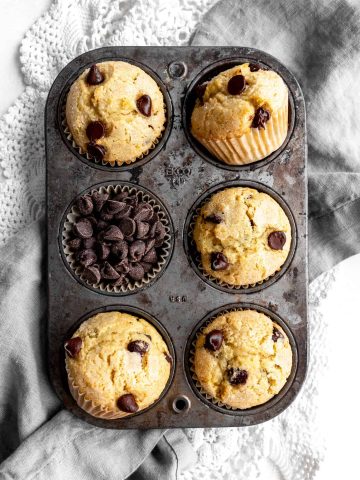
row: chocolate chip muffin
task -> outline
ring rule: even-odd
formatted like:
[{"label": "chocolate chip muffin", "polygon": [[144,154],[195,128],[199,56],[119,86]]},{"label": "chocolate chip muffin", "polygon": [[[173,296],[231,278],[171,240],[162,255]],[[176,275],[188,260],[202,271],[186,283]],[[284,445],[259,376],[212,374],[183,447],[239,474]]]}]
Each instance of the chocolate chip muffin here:
[{"label": "chocolate chip muffin", "polygon": [[92,191],[78,198],[75,202],[65,224],[63,245],[67,260],[73,271],[84,281],[93,287],[117,293],[136,289],[150,282],[162,269],[169,255],[170,237],[169,221],[164,211],[142,191],[123,187],[119,185]]},{"label": "chocolate chip muffin", "polygon": [[172,361],[166,344],[159,332],[149,323],[143,319],[129,314],[115,311],[98,314],[82,323],[71,339],[67,340],[64,346],[66,354],[66,366],[70,391],[80,407],[93,416],[108,419],[116,419],[143,410],[155,402],[161,395],[169,379]]},{"label": "chocolate chip muffin", "polygon": [[247,409],[265,403],[281,390],[290,374],[292,365],[292,350],[288,339],[282,328],[265,315],[254,310],[245,310],[225,313],[219,316],[207,326],[197,339],[194,362],[194,369],[202,390],[213,398],[215,402],[220,402],[230,407],[238,409]]},{"label": "chocolate chip muffin", "polygon": [[164,129],[165,119],[164,98],[156,82],[139,67],[122,61],[109,61],[93,65],[83,72],[70,88],[66,104],[66,121],[73,140],[80,149],[96,160],[115,165],[130,164],[145,154],[154,146]]},{"label": "chocolate chip muffin", "polygon": [[255,64],[244,63],[222,72],[206,83],[197,86],[196,90],[198,98],[191,116],[191,130],[194,137],[210,152],[226,164],[235,165],[247,164],[263,159],[279,148],[285,140],[288,129],[288,89],[281,77],[274,71],[266,70]]},{"label": "chocolate chip muffin", "polygon": [[205,203],[196,219],[193,236],[197,249],[201,255],[201,262],[205,273],[226,284],[237,286],[248,286],[263,281],[280,269],[288,256],[291,243],[291,229],[289,221],[281,206],[269,195],[251,188],[235,187],[225,189],[216,193]]}]

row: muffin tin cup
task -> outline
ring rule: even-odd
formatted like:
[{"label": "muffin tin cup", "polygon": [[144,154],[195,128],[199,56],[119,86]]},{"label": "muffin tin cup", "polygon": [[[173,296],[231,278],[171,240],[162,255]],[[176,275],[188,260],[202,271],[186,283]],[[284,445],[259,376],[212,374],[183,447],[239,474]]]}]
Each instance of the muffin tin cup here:
[{"label": "muffin tin cup", "polygon": [[[67,378],[69,390],[73,398],[77,404],[83,411],[92,416],[106,421],[111,420],[116,420],[135,415],[140,415],[153,407],[165,397],[171,385],[173,379],[175,367],[175,354],[172,341],[168,333],[158,320],[143,310],[127,306],[121,306],[115,305],[104,308],[100,308],[89,313],[80,319],[76,324],[76,328],[71,329],[71,332],[64,341],[72,336],[82,323],[91,317],[103,312],[117,311],[133,315],[143,319],[150,323],[160,333],[168,348],[172,360],[169,378],[162,393],[157,400],[147,407],[133,414],[131,414],[120,411],[109,410],[95,403],[86,397],[74,380],[66,366],[64,374]],[[63,361],[65,366],[65,354],[63,351]]]},{"label": "muffin tin cup", "polygon": [[[211,286],[224,292],[236,294],[239,293],[253,293],[268,287],[278,280],[286,271],[290,265],[296,250],[297,240],[297,230],[294,217],[290,208],[281,196],[264,184],[252,181],[235,180],[215,185],[198,198],[190,210],[187,217],[184,230],[184,247],[188,257],[190,264],[198,276]],[[282,267],[266,278],[254,284],[244,285],[240,286],[228,284],[208,274],[202,266],[201,255],[197,250],[193,235],[196,220],[200,213],[202,206],[216,193],[230,187],[248,187],[267,194],[271,196],[281,206],[288,218],[292,233],[292,239],[288,255]]]},{"label": "muffin tin cup", "polygon": [[[268,309],[261,306],[249,303],[243,303],[239,304],[230,304],[219,308],[209,313],[200,321],[191,334],[186,347],[185,354],[184,363],[190,386],[203,403],[222,413],[233,415],[254,415],[262,412],[282,399],[290,389],[295,376],[298,364],[298,351],[295,339],[290,329],[281,317]],[[225,404],[209,395],[203,388],[196,375],[194,364],[196,343],[203,330],[219,316],[224,314],[242,310],[253,310],[266,315],[274,322],[278,324],[285,332],[289,340],[291,346],[293,357],[292,368],[284,386],[277,394],[265,403],[246,409],[239,409]]]},{"label": "muffin tin cup", "polygon": [[163,244],[160,248],[161,252],[159,256],[159,260],[150,272],[146,273],[143,279],[139,281],[129,281],[124,285],[114,287],[109,283],[102,281],[97,284],[90,284],[82,275],[84,268],[76,265],[76,252],[72,252],[67,245],[67,241],[71,238],[70,234],[76,221],[81,215],[78,213],[73,201],[65,213],[61,228],[60,241],[62,254],[67,267],[74,276],[87,287],[97,290],[103,293],[118,295],[125,295],[137,292],[149,286],[157,280],[162,274],[170,260],[173,248],[173,229],[170,215],[160,200],[153,194],[142,187],[139,187],[129,183],[110,184],[96,185],[81,193],[80,196],[97,191],[101,193],[118,194],[122,192],[126,192],[130,195],[136,195],[140,201],[144,201],[149,203],[157,214],[166,231]]},{"label": "muffin tin cup", "polygon": [[[253,425],[272,419],[290,405],[300,390],[306,374],[308,345],[307,320],[307,218],[306,133],[304,101],[297,81],[282,64],[268,54],[251,48],[232,47],[105,47],[81,55],[68,64],[56,79],[49,93],[45,116],[47,170],[48,322],[48,362],[51,381],[65,408],[87,422],[103,428],[123,429],[240,427]],[[166,328],[177,360],[168,389],[156,403],[138,413],[117,419],[98,418],[81,409],[70,392],[64,360],[64,342],[74,331],[74,325],[97,312],[111,310],[140,309],[156,319]],[[131,291],[117,293],[86,284],[69,265],[63,247],[63,227],[74,200],[91,189],[123,184],[148,192],[170,217],[171,250],[161,271],[148,283]],[[92,64],[108,60],[125,60],[158,77],[159,86],[163,85],[168,116],[167,129],[154,150],[146,157],[128,166],[114,167],[89,162],[68,142],[61,123],[61,108],[70,86],[82,72]],[[297,367],[281,392],[264,405],[241,411],[235,411],[215,405],[192,386],[188,351],[196,324],[225,305],[245,308],[250,299],[254,308],[268,310],[296,343]],[[190,98],[198,80],[242,62],[259,63],[278,72],[289,87],[289,131],[283,146],[264,160],[243,166],[228,166],[215,159],[192,139],[186,126],[191,112]],[[217,189],[235,186],[249,186],[273,196],[287,214],[292,227],[293,241],[290,254],[279,272],[262,283],[238,289],[216,284],[202,274],[194,260],[188,235],[190,221],[197,207]],[[281,321],[285,321],[290,333]]]},{"label": "muffin tin cup", "polygon": [[113,163],[105,160],[100,161],[92,157],[79,146],[75,141],[67,124],[66,117],[66,99],[72,84],[81,74],[85,70],[91,66],[91,63],[84,68],[79,69],[76,77],[69,79],[60,97],[58,108],[58,122],[65,142],[70,150],[77,155],[80,160],[97,168],[108,170],[110,168],[116,171],[124,171],[136,167],[142,166],[153,158],[163,148],[170,133],[172,124],[172,104],[170,96],[166,87],[156,73],[145,65],[130,59],[118,57],[108,59],[100,59],[96,63],[100,63],[103,61],[123,61],[135,65],[143,70],[156,82],[159,87],[164,99],[164,107],[166,120],[161,133],[154,141],[153,145],[134,160],[130,162],[126,162],[118,164],[118,161]]}]

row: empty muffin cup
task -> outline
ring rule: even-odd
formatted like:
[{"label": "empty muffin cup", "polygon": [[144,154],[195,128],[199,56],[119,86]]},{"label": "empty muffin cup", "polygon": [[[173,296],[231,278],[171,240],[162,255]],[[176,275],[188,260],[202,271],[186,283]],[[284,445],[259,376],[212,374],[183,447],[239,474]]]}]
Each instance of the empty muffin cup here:
[{"label": "empty muffin cup", "polygon": [[82,283],[88,287],[104,293],[123,295],[136,292],[150,285],[162,275],[170,259],[173,247],[173,229],[170,215],[160,200],[145,188],[124,182],[118,184],[108,183],[89,188],[73,201],[65,213],[61,228],[61,249],[64,260],[71,273]]}]

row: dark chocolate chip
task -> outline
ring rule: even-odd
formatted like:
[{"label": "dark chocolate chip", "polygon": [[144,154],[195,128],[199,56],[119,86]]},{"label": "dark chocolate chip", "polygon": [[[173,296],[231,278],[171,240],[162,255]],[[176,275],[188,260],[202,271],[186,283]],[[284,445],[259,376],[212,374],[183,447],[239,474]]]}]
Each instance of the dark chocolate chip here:
[{"label": "dark chocolate chip", "polygon": [[137,239],[141,239],[145,237],[146,237],[147,233],[149,232],[150,226],[148,223],[141,221],[136,221],[136,225],[137,229],[136,236]]},{"label": "dark chocolate chip", "polygon": [[112,213],[107,213],[105,210],[105,206],[100,213],[100,219],[106,222],[110,223],[113,219],[114,215],[110,214]]},{"label": "dark chocolate chip", "polygon": [[75,358],[78,354],[80,351],[82,347],[82,341],[81,337],[75,337],[66,341],[64,345],[64,348],[66,352],[71,358]]},{"label": "dark chocolate chip", "polygon": [[143,256],[142,260],[145,262],[153,264],[157,263],[158,260],[157,255],[155,248],[152,248]]},{"label": "dark chocolate chip", "polygon": [[137,403],[136,402],[134,395],[130,393],[131,394],[125,394],[119,397],[117,401],[117,405],[119,409],[120,410],[129,413],[134,413],[138,411],[139,407]]},{"label": "dark chocolate chip", "polygon": [[108,214],[114,215],[128,208],[129,207],[125,204],[127,203],[112,200],[108,200],[105,204],[103,210],[104,211]]},{"label": "dark chocolate chip", "polygon": [[130,195],[124,199],[124,202],[134,207],[138,207],[137,206],[139,202],[138,197],[135,195]]},{"label": "dark chocolate chip", "polygon": [[140,240],[135,240],[129,247],[129,256],[131,261],[136,262],[140,261],[144,255],[145,249],[145,245],[144,241]]},{"label": "dark chocolate chip", "polygon": [[211,331],[206,335],[204,345],[205,348],[212,351],[216,351],[220,349],[223,342],[223,334],[221,330],[216,329]]},{"label": "dark chocolate chip", "polygon": [[153,210],[150,204],[144,202],[140,202],[134,210],[134,220],[138,220],[145,221],[149,220],[152,216],[153,214]]},{"label": "dark chocolate chip", "polygon": [[139,112],[148,117],[151,116],[151,108],[152,104],[150,96],[149,96],[145,94],[140,97],[136,100],[136,104],[139,111]]},{"label": "dark chocolate chip", "polygon": [[265,129],[265,124],[270,118],[270,112],[261,107],[256,110],[255,115],[253,119],[251,127],[254,128],[260,128]]},{"label": "dark chocolate chip", "polygon": [[103,159],[106,154],[106,149],[103,145],[97,144],[93,142],[91,142],[87,144],[87,152],[89,155],[91,157],[98,161],[104,160]]},{"label": "dark chocolate chip", "polygon": [[126,217],[130,217],[133,209],[134,208],[130,205],[126,205],[125,203],[125,207],[120,211],[114,215],[114,219],[119,220]]},{"label": "dark chocolate chip", "polygon": [[134,220],[127,217],[120,219],[119,224],[119,226],[123,234],[128,237],[134,234],[136,229],[136,224]]},{"label": "dark chocolate chip", "polygon": [[75,238],[68,241],[67,242],[68,247],[73,250],[78,250],[81,246],[82,241],[81,240],[80,238]]},{"label": "dark chocolate chip", "polygon": [[255,72],[260,70],[261,68],[259,64],[253,63],[249,63],[249,68],[251,72]]},{"label": "dark chocolate chip", "polygon": [[140,264],[143,268],[145,273],[149,273],[152,269],[153,268],[153,264],[147,262],[141,261],[140,260]]},{"label": "dark chocolate chip", "polygon": [[245,370],[237,368],[229,368],[227,371],[229,383],[233,385],[244,385],[246,382],[248,378],[248,372]]},{"label": "dark chocolate chip", "polygon": [[91,223],[94,229],[98,228],[97,227],[98,221],[95,217],[94,215],[89,215],[91,216],[87,216],[87,218]]},{"label": "dark chocolate chip", "polygon": [[98,231],[102,231],[109,227],[109,223],[101,219],[99,219],[97,223],[97,227],[96,225]]},{"label": "dark chocolate chip", "polygon": [[119,262],[114,265],[115,270],[119,273],[122,274],[126,274],[129,272],[130,266],[129,262],[127,258],[124,258]]},{"label": "dark chocolate chip", "polygon": [[91,223],[88,219],[84,218],[80,218],[74,225],[73,228],[75,235],[76,235],[81,238],[89,238],[93,236],[93,228]]},{"label": "dark chocolate chip", "polygon": [[118,227],[115,225],[111,225],[104,231],[104,235],[103,236],[104,240],[115,241],[123,240],[123,234],[119,227]]},{"label": "dark chocolate chip", "polygon": [[227,257],[222,253],[220,252],[213,252],[211,255],[211,260],[210,258],[211,264],[211,269],[215,271],[218,271],[227,269],[229,265]]},{"label": "dark chocolate chip", "polygon": [[98,244],[97,252],[98,254],[98,258],[100,261],[104,261],[105,260],[109,257],[110,253],[110,248],[107,244],[103,243],[99,243],[101,244]]},{"label": "dark chocolate chip", "polygon": [[227,89],[230,95],[237,95],[242,93],[245,89],[246,83],[245,78],[243,75],[239,74],[230,78],[228,82]]},{"label": "dark chocolate chip", "polygon": [[118,279],[115,280],[112,284],[113,288],[114,287],[122,286],[125,282],[125,275],[123,274],[121,274]]},{"label": "dark chocolate chip", "polygon": [[127,258],[128,254],[128,244],[125,240],[121,240],[121,241],[114,243],[111,247],[111,253],[120,260]]},{"label": "dark chocolate chip", "polygon": [[165,352],[164,351],[165,358],[168,362],[168,363],[172,364],[172,357],[168,354]]},{"label": "dark chocolate chip", "polygon": [[118,279],[120,275],[119,274],[111,265],[109,262],[105,261],[101,269],[101,276],[105,279],[110,280],[114,280]]},{"label": "dark chocolate chip", "polygon": [[123,202],[125,198],[127,198],[129,195],[130,194],[126,191],[122,191],[124,192],[121,192],[115,195],[113,198],[114,201],[118,201]]},{"label": "dark chocolate chip", "polygon": [[268,244],[271,249],[276,250],[282,250],[286,242],[286,235],[284,232],[280,231],[274,231],[276,232],[271,232],[268,237]]},{"label": "dark chocolate chip", "polygon": [[97,257],[95,251],[92,249],[86,249],[78,252],[76,258],[78,263],[80,263],[83,267],[87,267],[93,264],[97,261]]},{"label": "dark chocolate chip", "polygon": [[145,354],[149,349],[149,344],[143,340],[137,340],[130,342],[127,347],[128,351],[133,352],[139,353],[142,356],[146,355]]},{"label": "dark chocolate chip", "polygon": [[93,265],[84,269],[83,274],[82,272],[82,277],[91,284],[96,284],[100,282],[101,278],[100,271],[98,267],[94,265]]},{"label": "dark chocolate chip", "polygon": [[97,212],[100,212],[103,207],[105,203],[108,199],[109,198],[109,194],[107,192],[103,193],[96,191],[95,190],[92,194],[93,204],[94,202],[94,207]]},{"label": "dark chocolate chip", "polygon": [[95,64],[91,66],[89,71],[86,77],[86,82],[90,85],[96,85],[101,84],[104,80],[104,76],[99,69],[96,64]]},{"label": "dark chocolate chip", "polygon": [[214,213],[215,214],[211,214],[206,217],[205,216],[205,221],[207,221],[215,224],[219,224],[223,222],[223,219],[221,215]]},{"label": "dark chocolate chip", "polygon": [[144,253],[146,254],[154,247],[155,243],[155,239],[150,239],[146,241],[146,246],[145,251]]},{"label": "dark chocolate chip", "polygon": [[273,327],[272,340],[275,342],[277,342],[278,339],[283,338],[283,334],[280,331],[280,330],[275,327]]},{"label": "dark chocolate chip", "polygon": [[195,89],[194,89],[196,97],[197,96],[202,102],[205,93],[208,82],[206,82],[196,85]]},{"label": "dark chocolate chip", "polygon": [[86,134],[90,141],[92,142],[103,137],[105,134],[105,125],[100,121],[93,121],[88,124],[88,125],[86,129]]},{"label": "dark chocolate chip", "polygon": [[93,202],[90,196],[89,195],[85,195],[80,197],[79,197],[76,203],[77,208],[80,214],[86,216],[91,214],[93,210]]},{"label": "dark chocolate chip", "polygon": [[92,249],[94,248],[96,243],[96,239],[93,237],[88,238],[83,240],[83,245],[84,249]]},{"label": "dark chocolate chip", "polygon": [[134,264],[130,264],[128,274],[130,278],[136,281],[138,281],[142,280],[145,274],[144,268],[138,263]]}]

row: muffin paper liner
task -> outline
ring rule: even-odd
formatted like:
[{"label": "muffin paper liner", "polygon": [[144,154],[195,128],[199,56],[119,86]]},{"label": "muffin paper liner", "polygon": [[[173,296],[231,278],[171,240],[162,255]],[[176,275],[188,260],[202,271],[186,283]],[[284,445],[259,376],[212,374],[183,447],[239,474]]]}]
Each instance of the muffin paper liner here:
[{"label": "muffin paper liner", "polygon": [[96,164],[110,167],[127,165],[131,165],[142,159],[148,155],[157,145],[161,139],[164,133],[168,119],[167,118],[167,112],[166,105],[164,102],[164,112],[166,120],[163,126],[160,134],[154,141],[151,147],[133,160],[129,161],[125,161],[117,160],[114,162],[107,161],[103,159],[100,161],[88,155],[81,147],[77,145],[73,137],[67,124],[66,117],[66,103],[67,95],[65,95],[63,104],[61,110],[61,126],[65,135],[67,141],[74,149],[78,151],[81,156],[88,161]]},{"label": "muffin paper liner", "polygon": [[[259,311],[255,308],[248,308],[250,307],[243,308],[239,307],[237,308],[233,308],[225,309],[219,312],[203,323],[196,333],[190,347],[189,351],[189,355],[187,360],[189,363],[189,369],[193,383],[196,388],[201,395],[203,397],[209,402],[218,407],[225,409],[229,411],[229,413],[234,412],[241,412],[255,407],[251,407],[247,409],[242,409],[230,406],[216,399],[207,393],[203,388],[200,382],[197,377],[195,370],[195,357],[196,343],[199,337],[203,332],[206,327],[210,324],[219,316],[228,313],[238,311],[247,310],[251,309],[252,310]],[[264,402],[263,404],[256,405],[255,408],[263,405],[268,402]],[[283,387],[287,384],[288,378]],[[275,394],[272,398],[276,397]],[[270,398],[268,401],[272,400]],[[273,322],[275,321],[271,319]]]},{"label": "muffin paper liner", "polygon": [[242,290],[246,290],[252,288],[265,284],[270,279],[276,275],[282,268],[277,269],[274,273],[262,280],[253,284],[239,285],[234,285],[226,283],[221,280],[210,275],[203,267],[201,257],[201,253],[197,249],[196,244],[194,238],[194,229],[197,217],[200,215],[201,209],[208,200],[207,197],[194,211],[189,225],[189,229],[187,233],[191,252],[190,254],[197,268],[201,274],[207,281],[226,289],[231,290],[235,293],[237,293]]},{"label": "muffin paper liner", "polygon": [[77,211],[75,204],[72,205],[65,219],[62,234],[62,246],[66,261],[73,272],[86,284],[95,289],[105,292],[122,294],[127,293],[132,293],[141,288],[151,283],[162,270],[165,266],[172,249],[172,243],[170,221],[167,214],[152,196],[138,187],[134,187],[120,184],[116,185],[103,186],[93,189],[87,193],[97,191],[101,193],[107,192],[111,195],[115,195],[125,191],[132,195],[136,195],[141,200],[149,203],[157,214],[166,231],[163,244],[160,248],[159,260],[150,272],[146,273],[143,279],[139,281],[132,281],[126,278],[127,284],[115,287],[106,282],[101,281],[97,284],[92,284],[82,277],[84,269],[82,266],[76,266],[76,252],[74,252],[67,246],[67,242],[70,238],[74,223],[81,216]]},{"label": "muffin paper liner", "polygon": [[208,140],[204,138],[195,137],[207,150],[225,163],[231,165],[242,165],[252,163],[263,159],[281,147],[286,138],[288,130],[288,101],[286,105],[280,109],[277,113],[272,115],[270,119],[265,125],[265,129],[257,128],[250,128],[249,132],[241,136],[220,140]]}]

